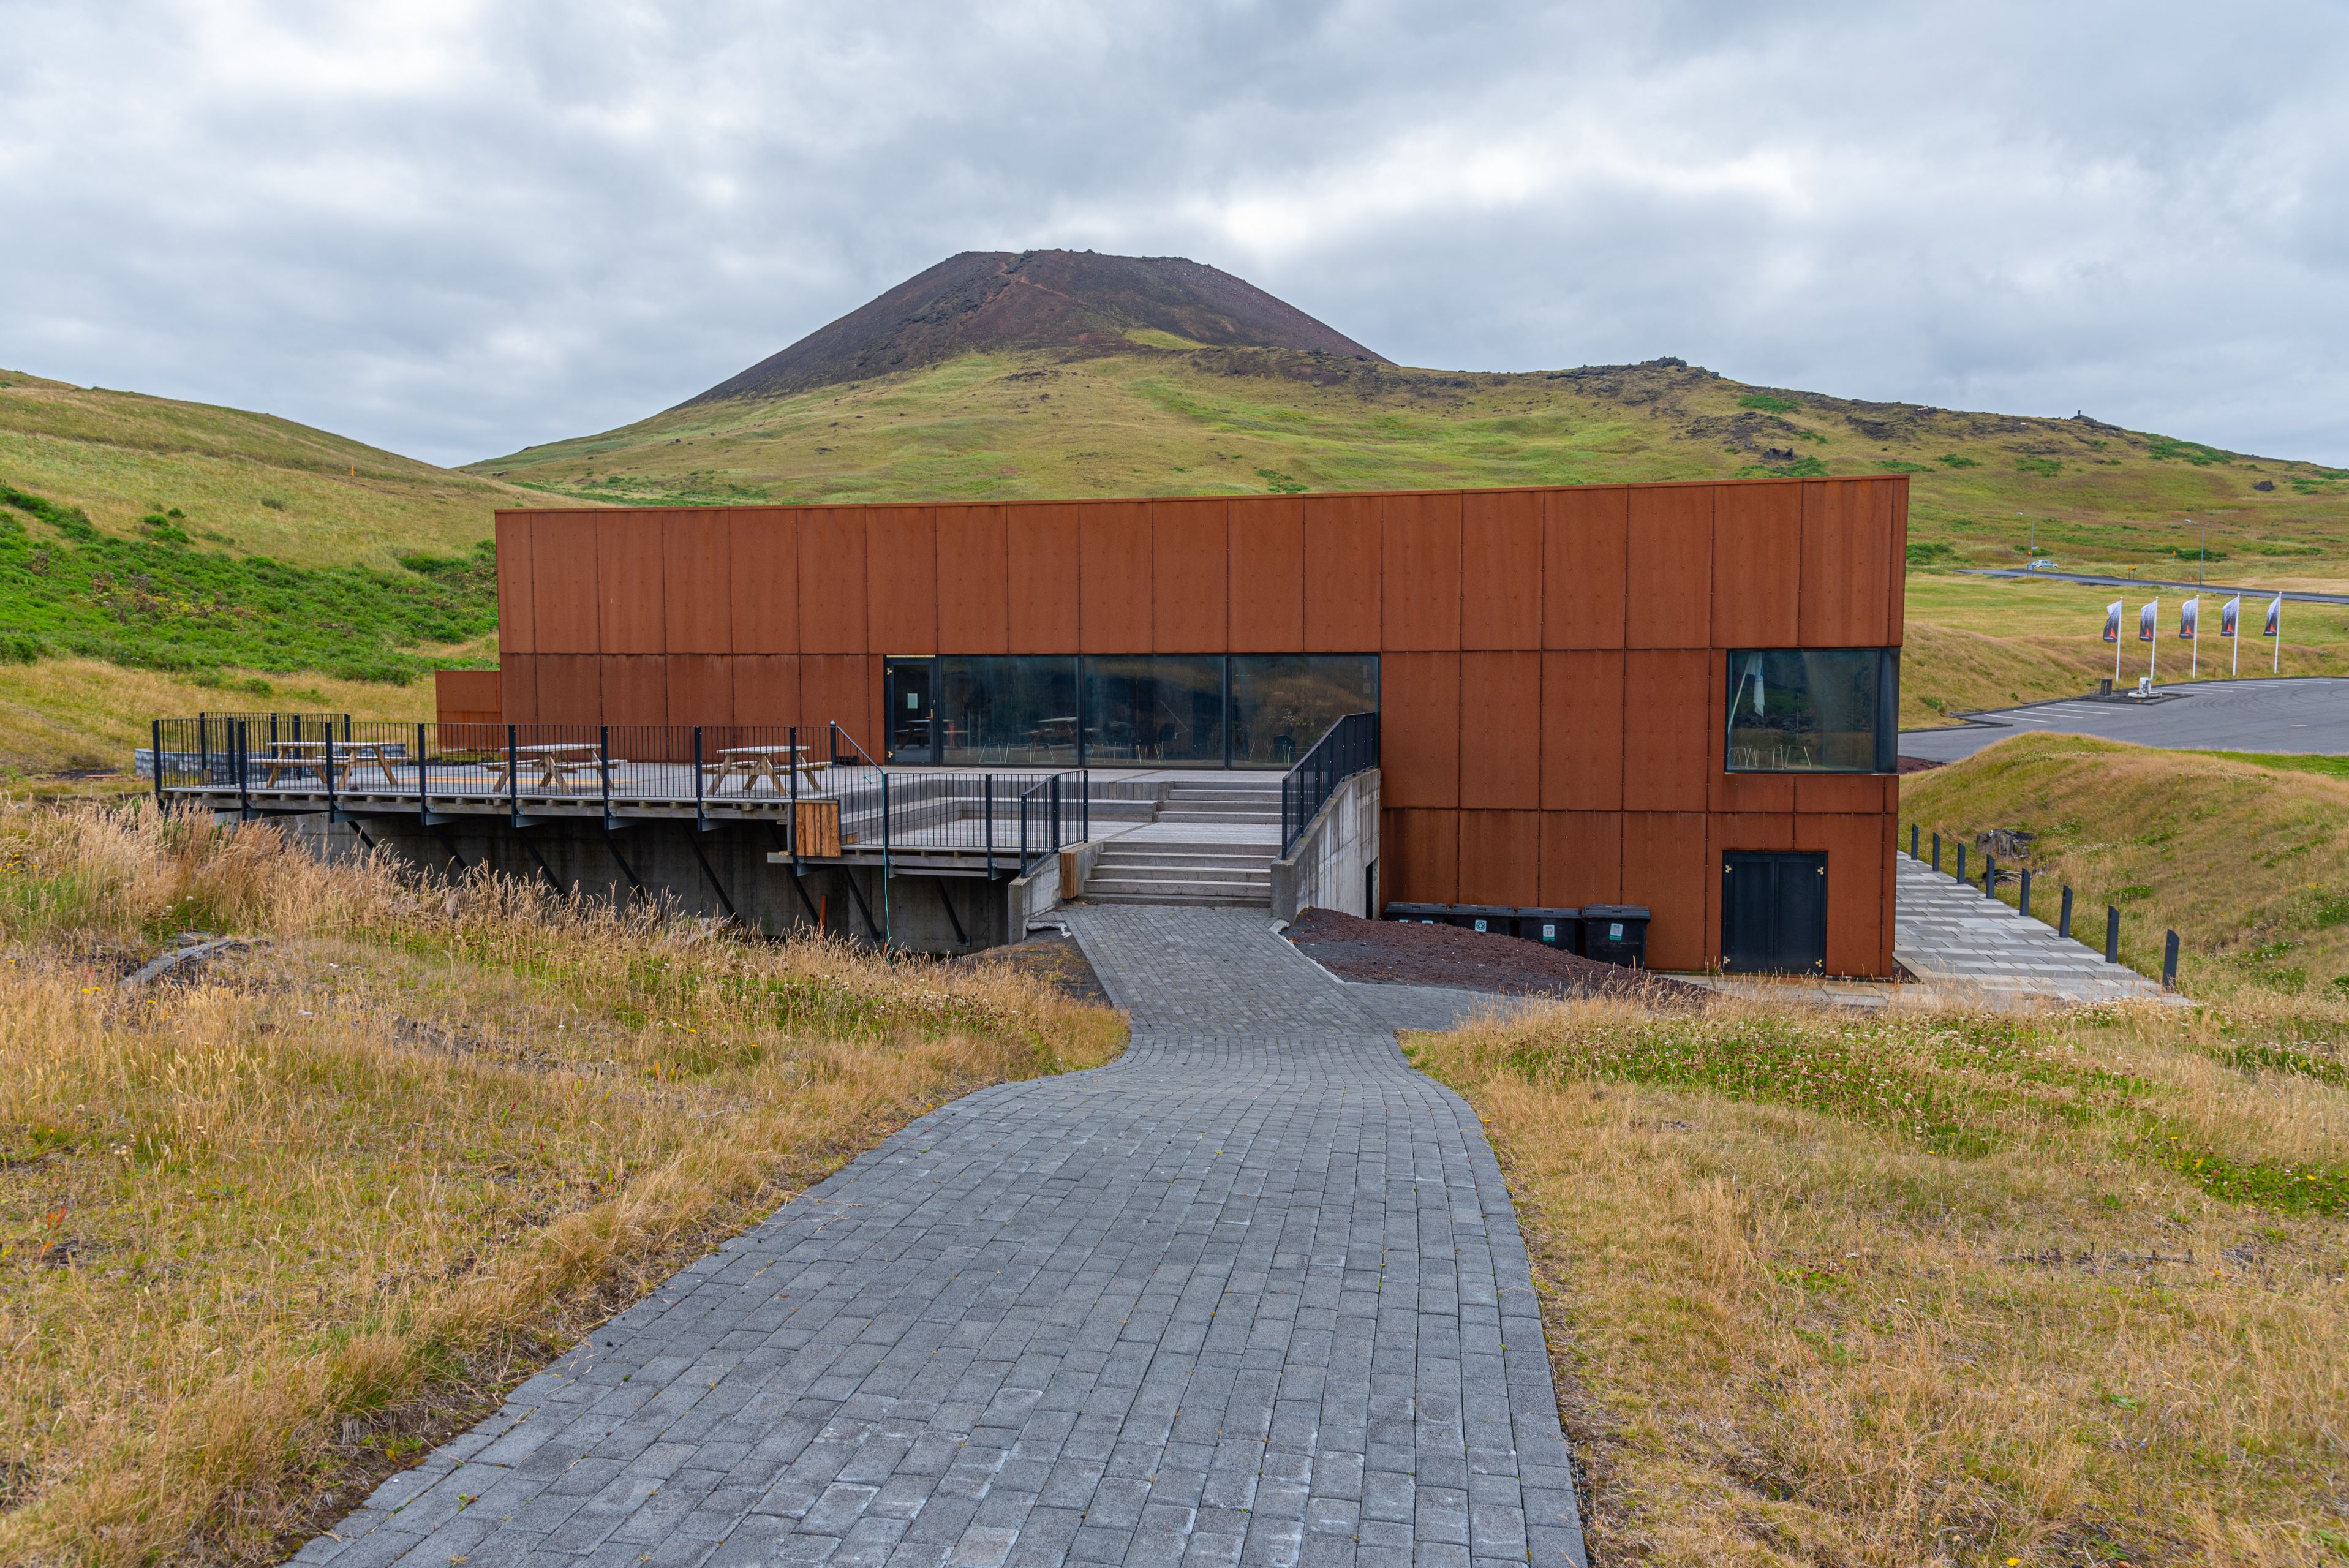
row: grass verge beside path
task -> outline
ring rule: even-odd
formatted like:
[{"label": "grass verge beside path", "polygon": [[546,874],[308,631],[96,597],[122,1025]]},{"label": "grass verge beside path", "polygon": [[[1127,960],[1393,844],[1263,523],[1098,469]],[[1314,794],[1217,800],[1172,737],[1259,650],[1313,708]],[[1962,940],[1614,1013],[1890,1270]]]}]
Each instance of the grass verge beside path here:
[{"label": "grass verge beside path", "polygon": [[1500,1155],[1534,1260],[1568,1430],[1583,1473],[1593,1561],[1670,1564],[2333,1564],[2349,1558],[2349,1056],[2306,1038],[2329,1027],[2256,999],[2228,1011],[2109,1007],[2055,1015],[1868,1016],[1735,1004],[1669,1018],[1609,1001],[1570,1004],[1411,1041],[1413,1059],[1472,1099]]},{"label": "grass verge beside path", "polygon": [[[262,825],[230,830],[160,819],[143,804],[129,810],[0,808],[0,1561],[109,1564],[274,1560],[293,1536],[327,1525],[382,1476],[491,1408],[500,1391],[661,1278],[918,1114],[986,1083],[1098,1064],[1121,1048],[1123,1021],[1003,968],[884,960],[826,944],[750,944],[711,926],[555,901],[533,886],[476,878],[453,886],[407,879],[384,863],[322,867]],[[183,928],[243,934],[254,941],[185,985],[127,992],[116,977]]]}]

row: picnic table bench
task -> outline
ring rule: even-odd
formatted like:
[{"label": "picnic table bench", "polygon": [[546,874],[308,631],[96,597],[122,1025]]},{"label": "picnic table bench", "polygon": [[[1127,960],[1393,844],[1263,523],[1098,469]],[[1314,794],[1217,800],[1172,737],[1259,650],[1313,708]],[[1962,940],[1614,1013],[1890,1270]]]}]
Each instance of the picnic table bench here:
[{"label": "picnic table bench", "polygon": [[312,774],[323,782],[327,777],[330,753],[336,788],[347,789],[362,769],[373,768],[391,789],[398,789],[395,766],[405,758],[405,748],[390,742],[282,740],[268,743],[267,750],[254,759],[263,773],[261,788],[281,788],[283,777],[289,772]]}]

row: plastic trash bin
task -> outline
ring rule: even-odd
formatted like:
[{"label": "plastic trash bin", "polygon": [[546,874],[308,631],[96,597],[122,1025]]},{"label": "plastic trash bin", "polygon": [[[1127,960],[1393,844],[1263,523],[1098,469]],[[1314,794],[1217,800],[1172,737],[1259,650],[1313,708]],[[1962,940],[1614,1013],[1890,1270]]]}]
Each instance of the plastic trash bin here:
[{"label": "plastic trash bin", "polygon": [[1591,959],[1630,967],[1644,967],[1645,943],[1651,911],[1645,906],[1616,905],[1586,905],[1581,910],[1583,954]]},{"label": "plastic trash bin", "polygon": [[1433,924],[1449,924],[1450,906],[1437,903],[1391,903],[1384,907],[1383,917],[1387,921]]},{"label": "plastic trash bin", "polygon": [[1515,909],[1509,906],[1492,906],[1461,904],[1451,906],[1451,923],[1455,926],[1490,934],[1515,935]]},{"label": "plastic trash bin", "polygon": [[1521,939],[1529,940],[1561,952],[1575,953],[1579,951],[1579,928],[1581,911],[1576,908],[1520,907],[1515,913],[1516,932]]}]

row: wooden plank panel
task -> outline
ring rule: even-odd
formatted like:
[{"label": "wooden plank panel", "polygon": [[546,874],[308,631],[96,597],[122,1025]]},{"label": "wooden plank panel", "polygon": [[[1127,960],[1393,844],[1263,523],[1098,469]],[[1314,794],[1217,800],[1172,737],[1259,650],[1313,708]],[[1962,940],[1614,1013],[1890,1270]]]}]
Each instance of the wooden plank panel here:
[{"label": "wooden plank panel", "polygon": [[799,514],[799,646],[803,653],[861,654],[869,648],[867,608],[867,518],[861,511],[846,508],[807,508]]},{"label": "wooden plank panel", "polygon": [[1540,804],[1549,810],[1613,811],[1623,806],[1624,655],[1620,650],[1582,650],[1544,653],[1541,718]]},{"label": "wooden plank panel", "polygon": [[[1306,502],[1291,496],[1237,498],[1229,502],[1227,527],[1228,546],[1229,646],[1236,653],[1301,651],[1305,646]],[[1350,651],[1370,651],[1376,644],[1366,640]]]},{"label": "wooden plank panel", "polygon": [[668,725],[667,655],[606,654],[601,657],[600,679],[603,712],[595,716],[600,721],[616,726]]},{"label": "wooden plank panel", "polygon": [[1150,509],[1148,503],[1136,501],[1088,501],[1078,507],[1078,532],[1081,571],[1080,650],[1090,653],[1148,652],[1153,645]]},{"label": "wooden plank panel", "polygon": [[1460,800],[1463,808],[1486,810],[1534,810],[1541,804],[1541,758],[1545,724],[1542,656],[1537,651],[1464,653],[1460,656],[1459,695],[1461,747]]},{"label": "wooden plank panel", "polygon": [[1529,810],[1464,810],[1459,814],[1457,902],[1519,906],[1539,903],[1541,813]]},{"label": "wooden plank panel", "polygon": [[1391,902],[1448,903],[1457,902],[1458,812],[1446,810],[1382,810],[1381,874],[1385,898]]},{"label": "wooden plank panel", "polygon": [[535,531],[534,521],[526,513],[501,511],[495,517],[496,572],[499,645],[504,653],[526,655],[537,652],[532,590],[532,547]]},{"label": "wooden plank panel", "polygon": [[1150,506],[1152,648],[1162,653],[1226,653],[1230,647],[1227,619],[1228,581],[1227,501],[1214,499],[1153,501]]},{"label": "wooden plank panel", "polygon": [[1758,480],[1719,486],[1716,492],[1711,581],[1719,587],[1713,596],[1713,645],[1723,647],[1783,648],[1796,646],[1802,543],[1803,482]]},{"label": "wooden plank panel", "polygon": [[1009,651],[1017,654],[1078,652],[1080,630],[1080,555],[1076,503],[1019,503],[1005,507],[1009,566]]},{"label": "wooden plank panel", "polygon": [[501,652],[500,693],[502,719],[508,723],[538,723],[540,712],[537,687],[537,676],[541,656]]},{"label": "wooden plank panel", "polygon": [[1636,812],[1623,814],[1621,903],[1647,906],[1652,911],[1647,943],[1650,966],[1662,969],[1693,969],[1704,966],[1712,942],[1705,926],[1709,888],[1705,818],[1702,812]]},{"label": "wooden plank panel", "polygon": [[1702,810],[1706,807],[1709,713],[1707,672],[1713,655],[1701,650],[1633,650],[1625,655],[1623,798],[1627,803],[1660,811]]},{"label": "wooden plank panel", "polygon": [[601,649],[595,521],[591,514],[551,513],[533,519],[532,590],[536,649],[542,654],[594,654]]},{"label": "wooden plank panel", "polygon": [[665,647],[666,594],[664,581],[664,537],[668,519],[661,514],[622,511],[598,517],[596,530],[596,568],[599,592],[601,651],[605,655],[661,653]]},{"label": "wooden plank panel", "polygon": [[1691,648],[1711,645],[1711,573],[1714,487],[1704,485],[1635,486],[1628,497],[1625,645],[1632,648]]},{"label": "wooden plank panel", "polygon": [[1628,545],[1629,490],[1624,487],[1578,487],[1546,493],[1543,560],[1543,646],[1562,649],[1617,649],[1624,646]]},{"label": "wooden plank panel", "polygon": [[884,654],[927,655],[938,652],[936,531],[934,512],[927,507],[890,507],[873,510],[866,517],[868,650]]},{"label": "wooden plank panel", "polygon": [[1873,480],[1805,480],[1799,639],[1804,647],[1889,646],[1892,633],[1891,603],[1901,568],[1891,555],[1893,529],[1888,484]]},{"label": "wooden plank panel", "polygon": [[1552,907],[1578,907],[1588,903],[1620,903],[1622,816],[1618,811],[1550,810],[1540,814],[1540,904]]},{"label": "wooden plank panel", "polygon": [[1306,649],[1316,652],[1375,652],[1381,646],[1382,506],[1377,496],[1308,497],[1303,501],[1304,552],[1303,624]]},{"label": "wooden plank panel", "polygon": [[666,711],[673,724],[713,726],[731,725],[735,720],[733,688],[734,660],[731,655],[672,654],[666,659]]},{"label": "wooden plank panel", "polygon": [[1383,654],[1381,662],[1381,801],[1392,808],[1454,808],[1458,805],[1460,768],[1460,656],[1456,654]]},{"label": "wooden plank panel", "polygon": [[1888,948],[1889,915],[1884,892],[1886,872],[1895,845],[1890,819],[1874,815],[1801,814],[1792,818],[1795,849],[1825,851],[1828,865],[1826,972],[1834,975],[1882,975],[1889,974]]},{"label": "wooden plank panel", "polygon": [[728,514],[731,645],[738,655],[796,654],[799,646],[798,509],[749,509]]},{"label": "wooden plank panel", "polygon": [[1469,491],[1463,497],[1461,564],[1462,585],[1461,645],[1464,649],[1538,649],[1542,645],[1542,583],[1545,552],[1544,496],[1536,490]]},{"label": "wooden plank panel", "polygon": [[938,649],[941,653],[979,655],[1006,653],[1009,645],[1008,561],[1004,513],[1000,505],[941,506],[935,510],[938,573],[937,596]]},{"label": "wooden plank panel", "polygon": [[1461,647],[1461,494],[1454,492],[1397,494],[1383,498],[1381,536],[1381,650],[1452,650]]},{"label": "wooden plank panel", "polygon": [[536,671],[534,722],[544,724],[605,723],[605,717],[599,655],[565,654],[538,655]]},{"label": "wooden plank panel", "polygon": [[799,723],[801,715],[799,655],[743,655],[734,658],[734,721],[745,725],[788,725]]}]

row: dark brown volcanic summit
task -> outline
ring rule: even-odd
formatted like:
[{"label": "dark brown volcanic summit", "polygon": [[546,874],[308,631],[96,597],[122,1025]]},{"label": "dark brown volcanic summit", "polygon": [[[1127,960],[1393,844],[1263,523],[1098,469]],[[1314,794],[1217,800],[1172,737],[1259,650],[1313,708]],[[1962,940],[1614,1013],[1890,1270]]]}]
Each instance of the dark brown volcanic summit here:
[{"label": "dark brown volcanic summit", "polygon": [[966,353],[1015,347],[1132,346],[1127,332],[1150,328],[1202,345],[1290,348],[1387,363],[1383,357],[1285,303],[1218,269],[1181,258],[1141,258],[1054,250],[1020,253],[963,253],[943,262],[683,405],[784,395],[941,362]]}]

